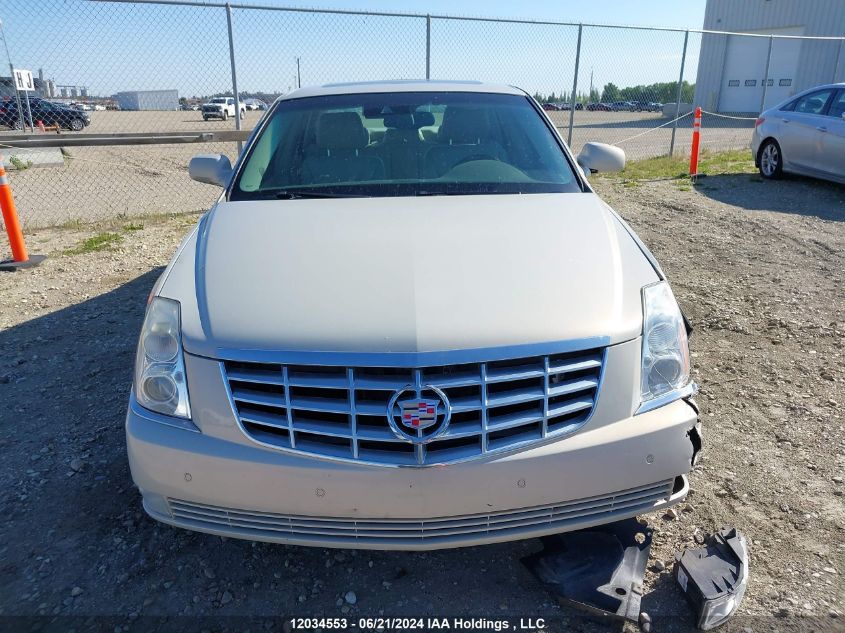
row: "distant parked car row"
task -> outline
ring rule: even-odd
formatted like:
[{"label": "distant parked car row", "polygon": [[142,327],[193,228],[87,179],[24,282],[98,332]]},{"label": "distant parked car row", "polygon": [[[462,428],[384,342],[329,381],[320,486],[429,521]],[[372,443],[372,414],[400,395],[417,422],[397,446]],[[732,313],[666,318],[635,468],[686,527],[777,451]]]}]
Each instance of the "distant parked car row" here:
[{"label": "distant parked car row", "polygon": [[[662,103],[655,102],[635,101],[617,101],[615,102],[591,102],[585,105],[579,102],[575,104],[575,110],[601,111],[616,112],[620,111],[637,112],[661,112],[663,107]],[[543,109],[549,111],[568,111],[572,109],[571,103],[555,103],[549,102],[542,105]]]},{"label": "distant parked car row", "polygon": [[616,101],[605,105],[609,106],[610,111],[646,112],[661,112],[664,104],[657,102],[633,101]]},{"label": "distant parked car row", "polygon": [[[572,109],[572,105],[569,103],[556,103],[548,102],[543,104],[542,105],[543,109],[549,111],[568,111]],[[584,110],[584,104],[579,102],[575,104],[575,110]]]},{"label": "distant parked car row", "polygon": [[[220,110],[219,105],[230,105],[230,108],[224,108],[227,112],[227,116],[234,116],[234,97],[216,97],[204,103],[186,103],[181,105],[180,109],[184,111],[204,111],[204,119],[213,118],[222,118],[222,114],[217,114]],[[268,109],[268,104],[262,100],[254,98],[241,99],[241,111],[263,111]],[[206,108],[206,106],[215,106],[211,107]]]},{"label": "distant parked car row", "polygon": [[254,98],[246,98],[244,102],[246,109],[252,111],[263,111],[268,109],[268,104],[262,100]]}]

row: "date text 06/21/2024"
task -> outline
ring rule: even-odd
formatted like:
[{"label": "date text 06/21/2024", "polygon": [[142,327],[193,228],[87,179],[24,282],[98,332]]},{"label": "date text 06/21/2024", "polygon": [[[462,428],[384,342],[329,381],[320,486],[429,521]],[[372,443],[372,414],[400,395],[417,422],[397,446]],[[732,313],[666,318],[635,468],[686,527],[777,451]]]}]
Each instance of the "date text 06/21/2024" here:
[{"label": "date text 06/21/2024", "polygon": [[291,630],[311,630],[318,628],[329,630],[359,629],[370,630],[404,631],[423,630],[492,631],[498,632],[510,630],[533,631],[545,629],[546,624],[544,618],[520,618],[516,621],[482,618],[448,617],[363,617],[356,620],[343,617],[323,618],[296,617],[289,620]]}]

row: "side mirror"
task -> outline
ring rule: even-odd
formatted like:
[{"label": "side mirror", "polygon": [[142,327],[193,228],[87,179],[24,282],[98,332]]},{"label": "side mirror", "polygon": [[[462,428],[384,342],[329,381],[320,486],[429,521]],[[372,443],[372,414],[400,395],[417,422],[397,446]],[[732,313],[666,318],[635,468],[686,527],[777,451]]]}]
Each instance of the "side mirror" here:
[{"label": "side mirror", "polygon": [[232,174],[232,166],[228,157],[220,154],[207,154],[193,157],[189,163],[189,174],[192,179],[199,182],[225,187],[227,186]]},{"label": "side mirror", "polygon": [[624,152],[621,148],[607,144],[594,142],[590,142],[585,144],[577,157],[577,162],[582,168],[591,172],[611,172],[620,171],[625,168],[626,161],[626,157]]}]

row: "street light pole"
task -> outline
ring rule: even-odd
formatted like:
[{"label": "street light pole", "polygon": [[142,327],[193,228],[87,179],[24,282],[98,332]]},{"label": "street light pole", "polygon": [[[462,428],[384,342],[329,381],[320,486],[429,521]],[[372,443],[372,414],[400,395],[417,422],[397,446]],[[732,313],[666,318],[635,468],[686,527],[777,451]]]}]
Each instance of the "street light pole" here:
[{"label": "street light pole", "polygon": [[297,71],[297,87],[301,89],[301,85],[300,64],[300,57],[296,57]]},{"label": "street light pole", "polygon": [[18,116],[21,123],[21,129],[25,131],[25,122],[23,119],[23,110],[19,92],[15,83],[14,68],[10,55],[2,20],[0,20],[0,35],[2,37],[10,70],[10,76],[15,92]]}]

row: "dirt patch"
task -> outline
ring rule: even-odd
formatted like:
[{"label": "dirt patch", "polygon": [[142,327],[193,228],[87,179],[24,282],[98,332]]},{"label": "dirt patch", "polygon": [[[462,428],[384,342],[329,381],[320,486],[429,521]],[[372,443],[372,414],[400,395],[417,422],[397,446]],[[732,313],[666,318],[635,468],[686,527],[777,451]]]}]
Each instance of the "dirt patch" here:
[{"label": "dirt patch", "polygon": [[[261,616],[252,630],[275,627],[279,615],[471,615],[491,618],[546,617],[561,631],[574,624],[572,612],[558,607],[518,560],[539,548],[537,540],[432,553],[332,551],[227,540],[162,526],[144,516],[129,476],[122,429],[137,335],[147,294],[196,215],[145,219],[140,224],[42,230],[27,236],[31,251],[52,255],[39,269],[0,276],[0,440],[3,451],[0,544],[0,615],[110,616],[109,628],[154,629],[150,616],[168,616],[184,631],[190,621],[179,616]],[[699,382],[705,446],[701,464],[692,474],[692,493],[673,520],[658,513],[644,517],[656,528],[652,558],[666,562],[666,571],[648,570],[644,607],[663,630],[690,630],[692,622],[670,575],[673,551],[726,523],[744,529],[751,544],[751,583],[734,630],[841,630],[845,616],[845,485],[842,480],[845,452],[842,407],[845,402],[845,188],[802,179],[763,183],[743,174],[705,180],[694,188],[673,181],[643,182],[632,188],[609,178],[596,181],[600,192],[633,226],[661,262],[695,330],[692,342],[695,379]],[[104,233],[119,234],[121,239],[91,240]],[[344,597],[354,591],[354,605]]]}]

